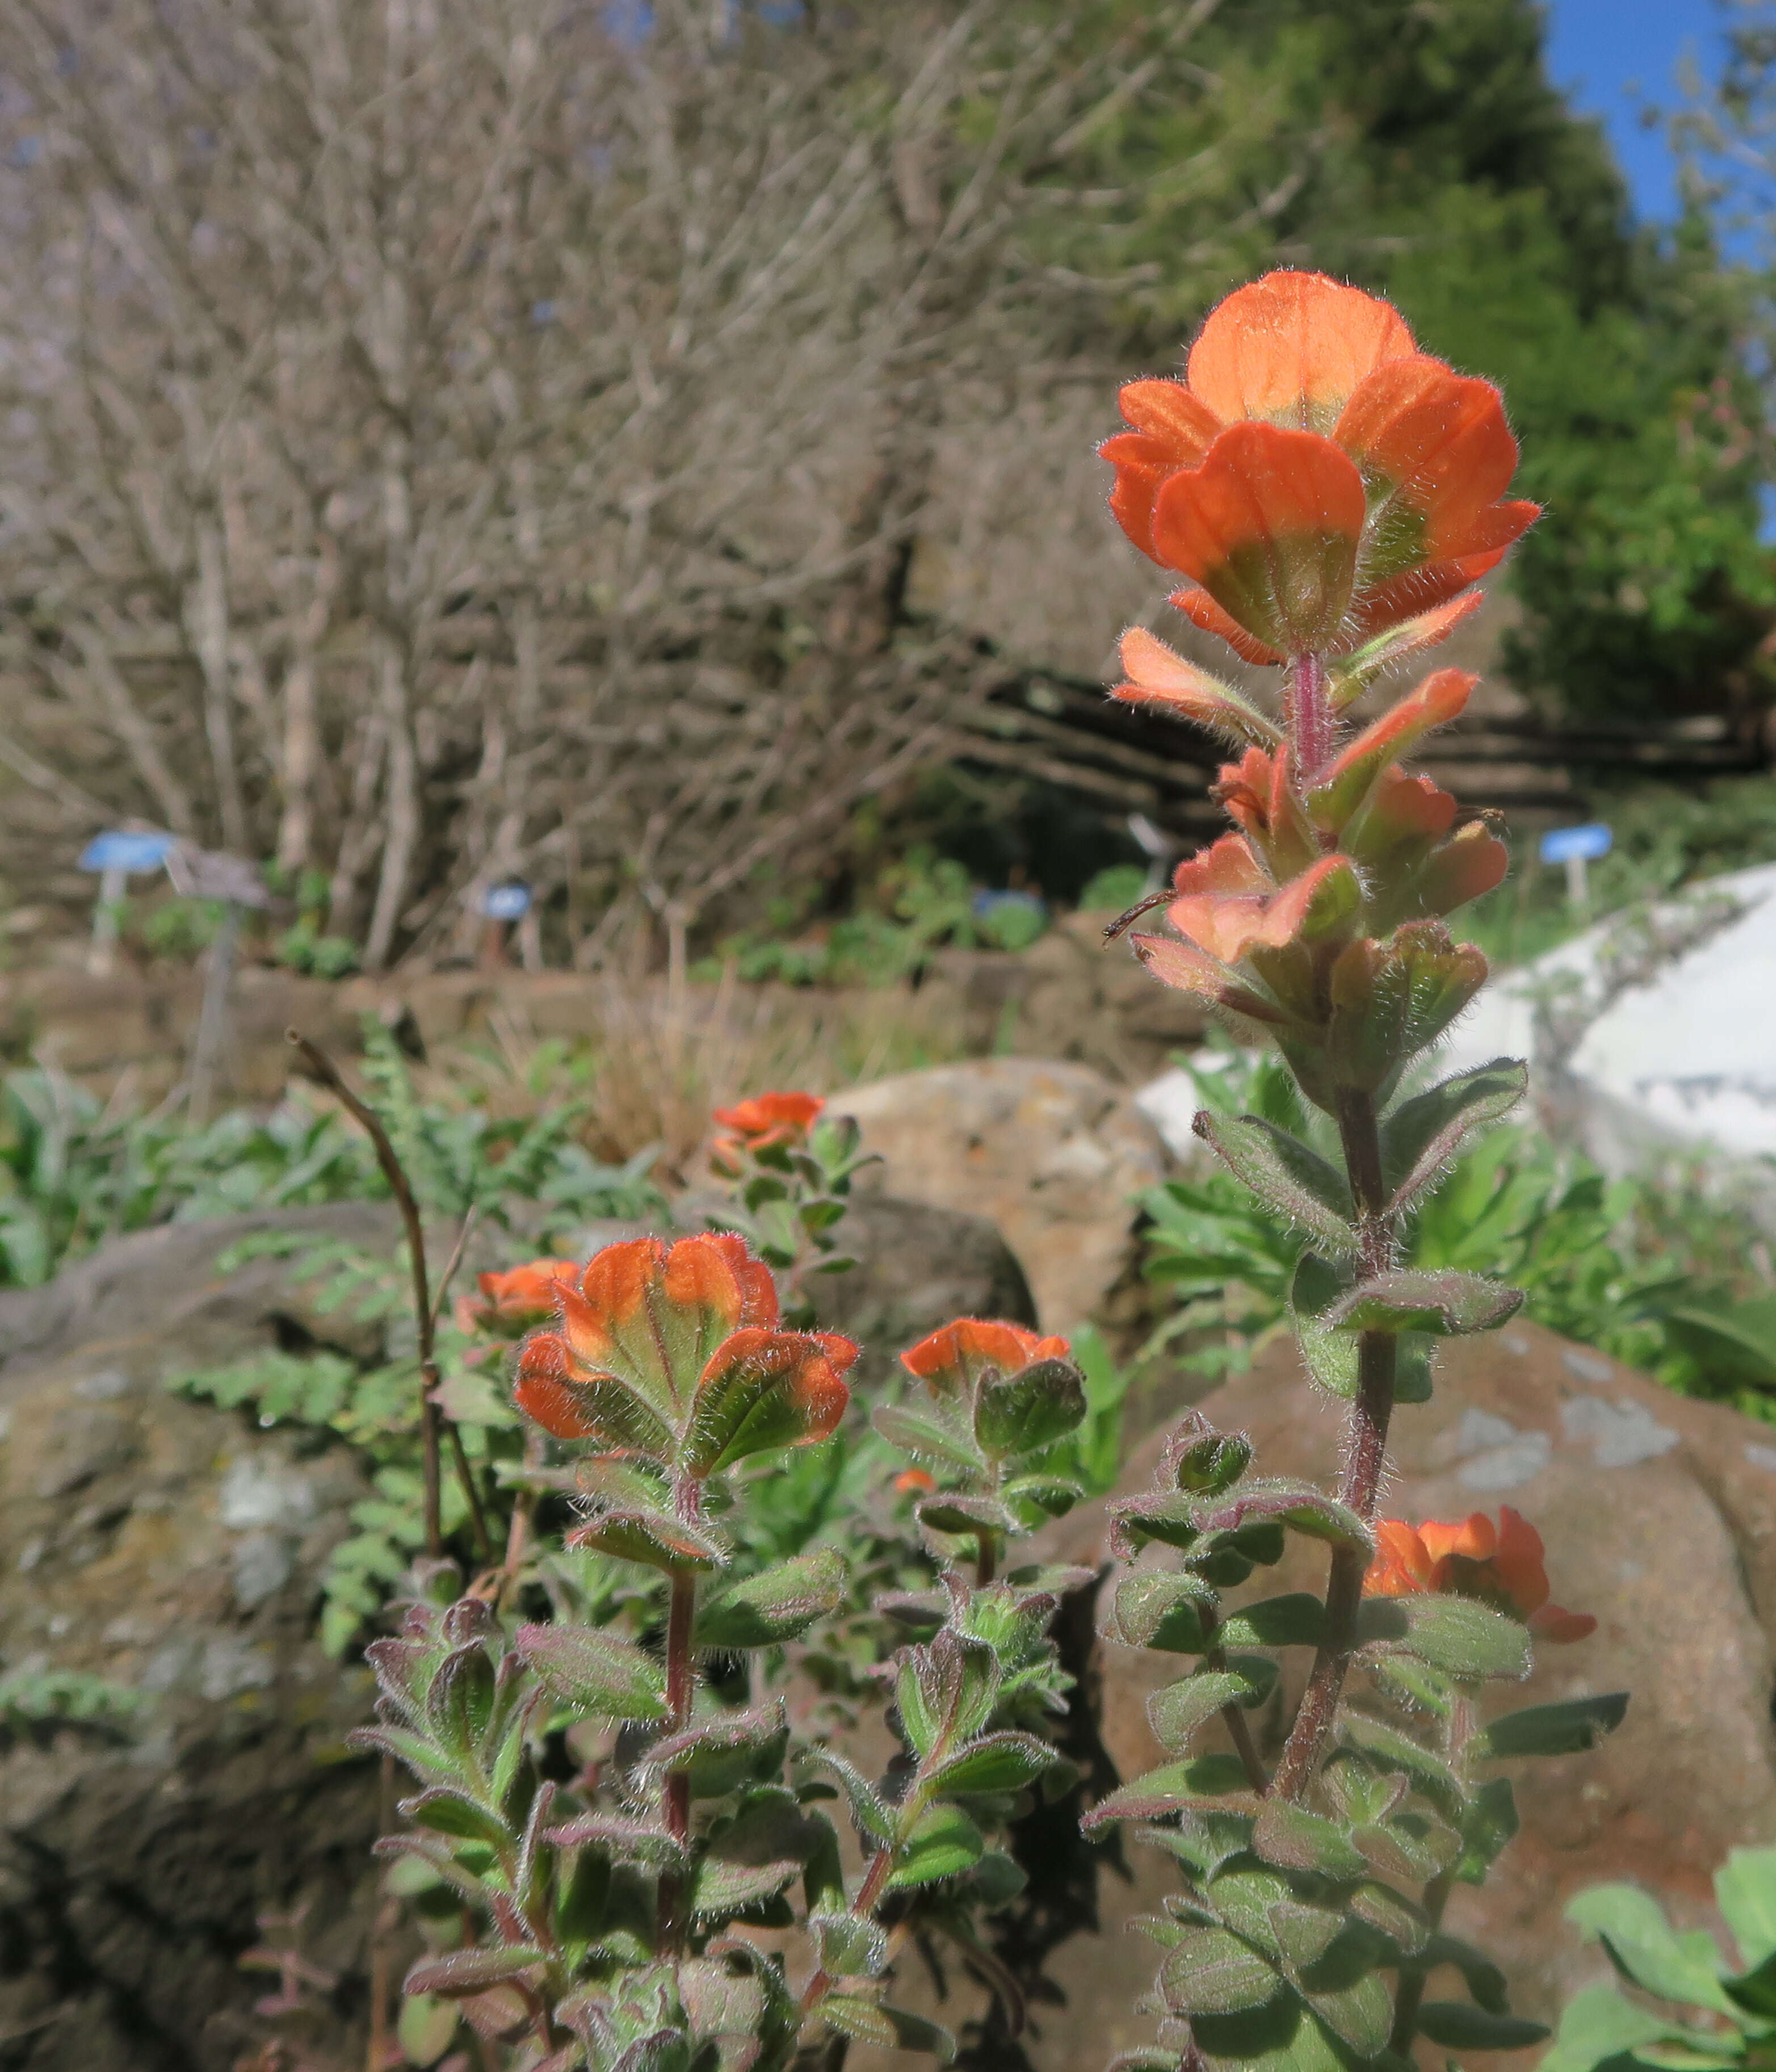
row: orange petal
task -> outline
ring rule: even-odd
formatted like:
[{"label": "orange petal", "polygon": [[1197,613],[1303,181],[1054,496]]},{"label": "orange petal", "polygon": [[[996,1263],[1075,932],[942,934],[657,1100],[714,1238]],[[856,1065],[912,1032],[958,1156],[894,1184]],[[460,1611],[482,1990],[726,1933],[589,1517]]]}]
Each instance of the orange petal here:
[{"label": "orange petal", "polygon": [[1124,433],[1105,440],[1098,449],[1100,457],[1112,463],[1116,475],[1108,500],[1112,513],[1132,542],[1144,553],[1153,557],[1153,510],[1160,487],[1177,470],[1177,464],[1162,442],[1142,434]]},{"label": "orange petal", "polygon": [[1412,889],[1421,911],[1438,916],[1447,915],[1460,906],[1494,889],[1504,881],[1508,871],[1509,852],[1482,822],[1470,822],[1426,861],[1418,873]]},{"label": "orange petal", "polygon": [[765,1093],[749,1098],[732,1107],[713,1110],[713,1121],[745,1137],[758,1137],[781,1130],[804,1131],[816,1120],[826,1104],[822,1097],[797,1091]]},{"label": "orange petal", "polygon": [[1364,1577],[1364,1594],[1383,1596],[1408,1595],[1429,1589],[1433,1560],[1418,1531],[1403,1520],[1377,1519],[1374,1529],[1377,1551],[1375,1558]]},{"label": "orange petal", "polygon": [[1129,679],[1113,688],[1111,695],[1124,702],[1157,705],[1231,739],[1272,745],[1281,739],[1280,730],[1234,689],[1198,667],[1141,627],[1132,627],[1123,635],[1120,646],[1120,660]]},{"label": "orange petal", "polygon": [[1190,388],[1211,411],[1227,421],[1248,417],[1284,420],[1309,430],[1328,427],[1360,383],[1378,368],[1416,352],[1410,330],[1390,305],[1318,273],[1279,270],[1230,294],[1212,311],[1188,357]]},{"label": "orange petal", "polygon": [[1193,467],[1198,463],[1223,426],[1223,421],[1185,383],[1170,379],[1147,379],[1124,384],[1119,391],[1118,405],[1125,422],[1136,432],[1145,434],[1164,446],[1175,457],[1174,466]]},{"label": "orange petal", "polygon": [[1361,475],[1342,449],[1315,433],[1244,421],[1220,434],[1199,468],[1173,474],[1161,487],[1153,506],[1154,557],[1196,580],[1253,638],[1284,653],[1301,653],[1324,647],[1334,638],[1348,606],[1366,506]]},{"label": "orange petal", "polygon": [[903,1366],[940,1394],[958,1392],[972,1386],[974,1379],[989,1366],[1004,1373],[1015,1372],[1038,1360],[1067,1356],[1071,1350],[1066,1338],[1042,1336],[1024,1327],[998,1320],[957,1318],[900,1355]]},{"label": "orange petal", "polygon": [[1518,446],[1506,422],[1499,391],[1484,380],[1457,375],[1442,361],[1420,354],[1379,368],[1360,384],[1341,414],[1333,435],[1383,492],[1376,504],[1378,518],[1396,497],[1433,520],[1433,527],[1458,529],[1504,494],[1517,466]]},{"label": "orange petal", "polygon": [[564,1326],[576,1358],[590,1365],[604,1365],[624,1333],[643,1314],[649,1288],[660,1272],[667,1249],[659,1239],[646,1238],[606,1246],[592,1258],[580,1276],[578,1289],[568,1283],[561,1293]]},{"label": "orange petal", "polygon": [[1229,832],[1178,865],[1173,880],[1175,891],[1181,896],[1208,894],[1268,894],[1276,887],[1261,868],[1244,836]]},{"label": "orange petal", "polygon": [[567,1383],[574,1367],[566,1342],[557,1336],[545,1334],[532,1338],[522,1349],[513,1397],[520,1410],[555,1437],[569,1439],[600,1437],[600,1425],[584,1409]]},{"label": "orange petal", "polygon": [[1206,590],[1185,588],[1172,594],[1167,601],[1203,631],[1224,641],[1246,662],[1261,666],[1281,664],[1285,659],[1281,653],[1252,636],[1221,608]]},{"label": "orange petal", "polygon": [[1520,1614],[1527,1617],[1541,1609],[1548,1601],[1549,1588],[1545,1572],[1544,1543],[1536,1528],[1511,1507],[1501,1507],[1498,1548],[1493,1557],[1492,1567]]},{"label": "orange petal", "polygon": [[1484,1513],[1476,1513],[1459,1522],[1427,1521],[1417,1529],[1433,1564],[1440,1564],[1452,1555],[1471,1561],[1485,1561],[1493,1554],[1498,1539],[1491,1519]]}]

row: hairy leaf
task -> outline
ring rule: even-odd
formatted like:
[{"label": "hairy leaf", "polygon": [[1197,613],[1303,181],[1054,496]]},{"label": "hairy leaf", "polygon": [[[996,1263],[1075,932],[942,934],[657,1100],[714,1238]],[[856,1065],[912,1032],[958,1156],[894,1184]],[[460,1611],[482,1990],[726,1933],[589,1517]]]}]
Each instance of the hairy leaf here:
[{"label": "hairy leaf", "polygon": [[1502,1677],[1521,1680],[1530,1671],[1528,1632],[1518,1622],[1484,1604],[1460,1597],[1429,1594],[1400,1598],[1375,1597],[1364,1600],[1358,1617],[1359,1644],[1403,1652],[1463,1681]]},{"label": "hairy leaf", "polygon": [[1523,1301],[1523,1293],[1480,1276],[1454,1269],[1427,1271],[1398,1268],[1361,1281],[1324,1314],[1323,1322],[1334,1329],[1346,1331],[1420,1332],[1433,1335],[1465,1334],[1494,1328],[1516,1313]]},{"label": "hairy leaf", "polygon": [[1525,2049],[1545,2040],[1550,2033],[1546,2025],[1519,2017],[1494,2013],[1466,2003],[1427,2001],[1419,2009],[1418,2030],[1432,2041],[1449,2049],[1460,2050],[1514,2050]]},{"label": "hairy leaf", "polygon": [[1358,1241],[1348,1182],[1337,1168],[1280,1126],[1253,1115],[1228,1118],[1203,1109],[1195,1116],[1193,1133],[1207,1143],[1238,1179],[1271,1209],[1306,1232],[1317,1245],[1336,1256],[1355,1256]]},{"label": "hairy leaf", "polygon": [[573,1704],[612,1717],[655,1721],[667,1717],[664,1671],[659,1663],[638,1647],[601,1630],[550,1624],[520,1626],[513,1638],[516,1651],[556,1696]]},{"label": "hairy leaf", "polygon": [[1497,1758],[1560,1755],[1589,1751],[1622,1722],[1630,1700],[1626,1692],[1597,1695],[1519,1710],[1494,1720],[1470,1745],[1474,1756]]},{"label": "hairy leaf", "polygon": [[1499,1059],[1455,1076],[1400,1104],[1380,1125],[1384,1183],[1392,1190],[1389,1213],[1396,1213],[1412,1203],[1433,1182],[1470,1134],[1503,1116],[1522,1100],[1527,1087],[1527,1069],[1522,1061]]},{"label": "hairy leaf", "polygon": [[1285,1988],[1285,1983],[1268,1959],[1241,1938],[1225,1928],[1202,1927],[1186,1929],[1161,1968],[1157,1984],[1168,2008],[1179,2015],[1223,2014],[1263,2005]]},{"label": "hairy leaf", "polygon": [[976,1395],[974,1412],[974,1436],[983,1453],[993,1460],[1039,1450],[1068,1435],[1084,1420],[1087,1406],[1082,1378],[1069,1361],[1057,1359],[1038,1361],[1004,1379],[984,1378]]},{"label": "hairy leaf", "polygon": [[764,1647],[796,1637],[816,1620],[836,1610],[843,1601],[849,1575],[845,1558],[833,1549],[816,1548],[722,1589],[698,1607],[693,1638],[697,1646],[740,1651]]}]

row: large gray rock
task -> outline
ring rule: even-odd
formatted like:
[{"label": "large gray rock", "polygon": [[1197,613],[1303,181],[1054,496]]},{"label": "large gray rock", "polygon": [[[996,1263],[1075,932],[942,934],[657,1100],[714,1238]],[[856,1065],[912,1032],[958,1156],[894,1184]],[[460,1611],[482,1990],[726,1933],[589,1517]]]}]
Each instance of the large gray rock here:
[{"label": "large gray rock", "polygon": [[1167,1160],[1157,1133],[1128,1096],[1086,1066],[1005,1057],[935,1068],[882,1079],[833,1097],[830,1108],[858,1120],[865,1145],[886,1162],[859,1175],[859,1186],[944,1210],[968,1211],[995,1224],[1023,1267],[1043,1330],[1064,1332],[1091,1318],[1133,1258],[1137,1196],[1163,1177]]}]

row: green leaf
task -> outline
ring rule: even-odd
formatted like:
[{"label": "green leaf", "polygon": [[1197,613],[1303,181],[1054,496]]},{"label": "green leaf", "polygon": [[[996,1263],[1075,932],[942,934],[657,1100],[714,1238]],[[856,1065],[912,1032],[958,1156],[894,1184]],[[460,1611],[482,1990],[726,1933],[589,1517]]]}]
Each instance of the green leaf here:
[{"label": "green leaf", "polygon": [[1358,1619],[1359,1645],[1408,1654],[1432,1667],[1463,1681],[1503,1677],[1521,1680],[1531,1668],[1528,1635],[1524,1626],[1487,1605],[1456,1596],[1427,1594],[1405,1597],[1371,1597],[1363,1601]]},{"label": "green leaf", "polygon": [[1149,1540],[1188,1551],[1201,1536],[1194,1519],[1198,1501],[1193,1494],[1157,1490],[1135,1498],[1114,1501],[1108,1507],[1111,1519],[1110,1546],[1112,1555],[1119,1560],[1131,1560]]},{"label": "green leaf", "polygon": [[501,1850],[511,1846],[513,1838],[505,1823],[496,1815],[459,1792],[444,1786],[434,1786],[398,1803],[401,1813],[437,1832],[480,1842]]},{"label": "green leaf", "polygon": [[422,2068],[431,2066],[444,2056],[457,2032],[460,2018],[458,2008],[448,2001],[428,1994],[408,1994],[404,1997],[398,2020],[397,2033],[406,2064]]},{"label": "green leaf", "polygon": [[1187,1411],[1167,1437],[1157,1481],[1162,1489],[1169,1486],[1180,1492],[1213,1497],[1231,1487],[1246,1472],[1252,1456],[1252,1443],[1243,1434],[1218,1433],[1198,1411]]},{"label": "green leaf", "polygon": [[439,1959],[420,1960],[405,1975],[402,1992],[455,1999],[470,1997],[504,1981],[523,1976],[545,1962],[543,1952],[530,1945],[460,1950]]},{"label": "green leaf", "polygon": [[976,1825],[960,1807],[946,1803],[926,1807],[900,1844],[887,1884],[890,1889],[906,1889],[930,1884],[970,1869],[981,1860],[985,1843]]},{"label": "green leaf", "polygon": [[1361,2058],[1373,2058],[1386,2046],[1392,2024],[1392,2002],[1383,1980],[1371,1973],[1330,1990],[1308,1992],[1305,1995],[1317,2018]]},{"label": "green leaf", "polygon": [[818,1548],[725,1588],[698,1607],[694,1630],[696,1646],[740,1651],[771,1646],[796,1637],[820,1618],[836,1611],[845,1599],[849,1573],[845,1558],[835,1550]]},{"label": "green leaf", "polygon": [[693,1798],[722,1798],[749,1783],[764,1783],[779,1776],[789,1730],[780,1704],[767,1708],[722,1713],[678,1734],[660,1739],[648,1749],[639,1770],[652,1782],[670,1774],[684,1778]]},{"label": "green leaf", "polygon": [[1240,1758],[1229,1753],[1218,1752],[1159,1766],[1113,1792],[1081,1816],[1081,1827],[1087,1832],[1119,1819],[1160,1819],[1173,1811],[1214,1806],[1237,1794],[1256,1803]]},{"label": "green leaf", "polygon": [[874,1920],[849,1914],[817,1917],[808,1922],[815,1938],[820,1967],[834,1978],[878,1975],[886,1965],[887,1955],[887,1933]]},{"label": "green leaf", "polygon": [[1404,1776],[1446,1816],[1459,1819],[1467,1801],[1460,1782],[1447,1762],[1440,1756],[1388,1724],[1354,1712],[1343,1714],[1339,1723],[1342,1739],[1377,1770]]},{"label": "green leaf", "polygon": [[983,1465],[980,1453],[968,1437],[948,1427],[938,1418],[898,1406],[886,1406],[874,1412],[872,1422],[876,1430],[894,1446],[920,1459],[941,1462],[978,1472]]},{"label": "green leaf", "polygon": [[945,2028],[927,2018],[850,1995],[829,1994],[818,2004],[818,2012],[822,2020],[837,2033],[877,2048],[924,2051],[935,2055],[942,2063],[948,2063],[955,2057],[955,2039]]},{"label": "green leaf", "polygon": [[1145,1572],[1124,1577],[1116,1584],[1109,1634],[1130,1646],[1170,1652],[1198,1654],[1214,1643],[1209,1635],[1218,1593],[1205,1580],[1189,1573]]},{"label": "green leaf", "polygon": [[1003,1793],[1019,1790],[1042,1775],[1056,1758],[1052,1747],[1028,1733],[1007,1731],[986,1736],[929,1771],[923,1781],[931,1790],[952,1795]]},{"label": "green leaf", "polygon": [[874,1786],[849,1761],[828,1749],[815,1748],[807,1750],[801,1760],[809,1766],[828,1770],[839,1780],[859,1835],[878,1844],[891,1840],[893,1833],[892,1814]]},{"label": "green leaf", "polygon": [[1262,1521],[1272,1522],[1308,1537],[1350,1548],[1368,1556],[1373,1551],[1373,1536],[1356,1513],[1311,1484],[1285,1478],[1264,1478],[1247,1482],[1225,1504],[1201,1511],[1198,1522],[1202,1531],[1230,1531]]},{"label": "green leaf", "polygon": [[1610,1984],[1596,1984],[1581,1989],[1562,2011],[1552,2049],[1541,2059],[1536,2072],[1592,2072],[1594,2067],[1631,2053],[1673,2033],[1671,2024],[1627,2000]]},{"label": "green leaf", "polygon": [[1168,1954],[1158,1975],[1158,1987],[1170,2011],[1178,2015],[1224,2014],[1264,2005],[1286,1985],[1269,1960],[1238,1935],[1223,1927],[1186,1928],[1177,1945]]},{"label": "green leaf", "polygon": [[1246,1677],[1233,1671],[1203,1671],[1155,1692],[1147,1700],[1147,1716],[1155,1735],[1163,1746],[1175,1752],[1184,1751],[1201,1727],[1228,1705],[1251,1704],[1255,1687]]},{"label": "green leaf", "polygon": [[945,1752],[973,1738],[985,1725],[1001,1689],[1001,1674],[997,1654],[990,1646],[945,1627],[927,1646],[906,1648],[901,1652],[896,1681],[896,1701],[906,1734],[921,1758],[941,1748]]},{"label": "green leaf", "polygon": [[1523,1293],[1477,1274],[1447,1268],[1437,1270],[1395,1269],[1360,1281],[1325,1313],[1322,1322],[1333,1329],[1345,1331],[1420,1332],[1434,1335],[1466,1334],[1494,1328],[1515,1314],[1523,1304]]},{"label": "green leaf", "polygon": [[664,1671],[660,1665],[636,1646],[601,1630],[552,1625],[520,1626],[512,1642],[516,1652],[557,1696],[573,1705],[610,1717],[656,1721],[668,1716]]},{"label": "green leaf", "polygon": [[1338,1169],[1280,1126],[1256,1116],[1223,1116],[1203,1109],[1196,1114],[1192,1127],[1240,1181],[1277,1215],[1304,1230],[1316,1245],[1338,1256],[1355,1256],[1357,1247],[1354,1209],[1346,1179]]},{"label": "green leaf", "polygon": [[940,1533],[978,1535],[980,1531],[1002,1532],[1017,1530],[1018,1521],[1005,1506],[994,1497],[947,1493],[923,1498],[915,1507],[915,1515],[922,1525]]},{"label": "green leaf", "polygon": [[786,1790],[770,1788],[749,1795],[733,1815],[713,1823],[691,1886],[692,1911],[702,1917],[724,1917],[750,1908],[781,1892],[818,1848],[826,1827],[817,1815],[809,1813]]},{"label": "green leaf", "polygon": [[1519,2017],[1494,2013],[1466,2003],[1426,2001],[1420,2009],[1417,2025],[1420,2033],[1433,2042],[1447,2048],[1459,2050],[1514,2050],[1527,2048],[1547,2038],[1550,2033],[1544,2025]]},{"label": "green leaf", "polygon": [[664,1511],[607,1510],[568,1536],[567,1545],[577,1548],[591,1548],[617,1558],[664,1570],[710,1570],[725,1564],[726,1556],[718,1542],[705,1532],[686,1524]]},{"label": "green leaf", "polygon": [[1638,1887],[1618,1882],[1591,1888],[1577,1896],[1565,1908],[1566,1918],[1585,1934],[1597,1936],[1617,1967],[1634,1984],[1658,1997],[1708,2008],[1731,2016],[1737,2009],[1720,1982],[1721,1959],[1712,1938],[1700,1931],[1679,1934],[1671,1930],[1657,1902]]},{"label": "green leaf", "polygon": [[1749,1971],[1776,1953],[1776,1846],[1732,1848],[1713,1879],[1716,1905],[1737,1944],[1742,1966]]},{"label": "green leaf", "polygon": [[1470,1133],[1502,1118],[1522,1100],[1527,1087],[1527,1067],[1522,1061],[1499,1059],[1455,1076],[1401,1104],[1381,1124],[1383,1182],[1392,1191],[1389,1214],[1396,1214],[1409,1206],[1437,1178]]},{"label": "green leaf", "polygon": [[1494,1719],[1470,1746],[1475,1757],[1502,1759],[1534,1756],[1556,1756],[1589,1751],[1622,1723],[1630,1700],[1627,1692],[1598,1695],[1522,1709]]},{"label": "green leaf", "polygon": [[1418,1906],[1386,1885],[1367,1880],[1348,1893],[1346,1904],[1351,1916],[1379,1932],[1408,1955],[1424,1948],[1430,1932],[1429,1920]]},{"label": "green leaf", "polygon": [[1309,1593],[1293,1592],[1244,1605],[1227,1615],[1222,1623],[1219,1636],[1227,1646],[1266,1648],[1293,1646],[1318,1646],[1323,1634],[1326,1609],[1319,1598]]},{"label": "green leaf", "polygon": [[1084,1494],[1079,1484],[1061,1476],[1034,1474],[1012,1478],[1001,1486],[1001,1498],[1026,1528],[1034,1529],[1049,1519],[1065,1515]]},{"label": "green leaf", "polygon": [[1345,2072],[1347,2058],[1295,1992],[1286,1990],[1263,2007],[1230,2014],[1198,2016],[1190,2024],[1195,2041],[1214,2068],[1240,2072]]},{"label": "green leaf", "polygon": [[1087,1405],[1082,1377],[1069,1362],[1057,1359],[1038,1361],[1002,1379],[984,1379],[976,1395],[973,1423],[975,1437],[983,1453],[993,1460],[1033,1452],[1054,1444],[1077,1429],[1085,1418]]},{"label": "green leaf", "polygon": [[1350,1835],[1353,1844],[1378,1876],[1404,1884],[1424,1884],[1453,1862],[1459,1850],[1459,1840],[1448,1828],[1409,1812],[1383,1821],[1354,1826]]},{"label": "green leaf", "polygon": [[1367,1862],[1336,1822],[1283,1800],[1271,1798],[1262,1803],[1253,1829],[1252,1848],[1265,1861],[1293,1869],[1315,1872],[1340,1881],[1364,1877]]},{"label": "green leaf", "polygon": [[1461,1822],[1462,1850],[1454,1868],[1454,1876],[1462,1882],[1482,1883],[1495,1859],[1518,1832],[1519,1819],[1510,1779],[1495,1777],[1475,1790]]}]

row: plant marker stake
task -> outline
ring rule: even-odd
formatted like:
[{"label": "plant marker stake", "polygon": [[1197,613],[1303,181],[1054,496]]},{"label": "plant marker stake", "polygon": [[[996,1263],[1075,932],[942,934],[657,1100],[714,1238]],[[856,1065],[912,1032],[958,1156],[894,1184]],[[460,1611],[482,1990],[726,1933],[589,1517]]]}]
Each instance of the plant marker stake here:
[{"label": "plant marker stake", "polygon": [[87,968],[92,976],[108,976],[113,966],[120,923],[120,911],[130,874],[158,870],[166,862],[175,845],[172,836],[153,831],[116,830],[101,833],[88,844],[78,859],[78,868],[101,877]]},{"label": "plant marker stake", "polygon": [[184,843],[172,844],[166,856],[166,868],[176,891],[183,897],[222,903],[222,921],[207,959],[204,987],[193,1046],[187,1097],[190,1114],[199,1123],[208,1119],[218,1076],[228,1045],[231,997],[244,911],[263,911],[273,902],[254,865],[226,852],[201,850]]},{"label": "plant marker stake", "polygon": [[1589,910],[1588,863],[1608,855],[1613,845],[1613,832],[1606,824],[1590,823],[1551,829],[1543,835],[1539,848],[1542,862],[1564,865],[1568,905],[1577,913]]},{"label": "plant marker stake", "polygon": [[532,910],[532,896],[529,886],[520,880],[506,880],[483,888],[478,905],[484,923],[479,963],[483,970],[500,970],[508,965],[508,940],[512,924],[523,923]]}]

